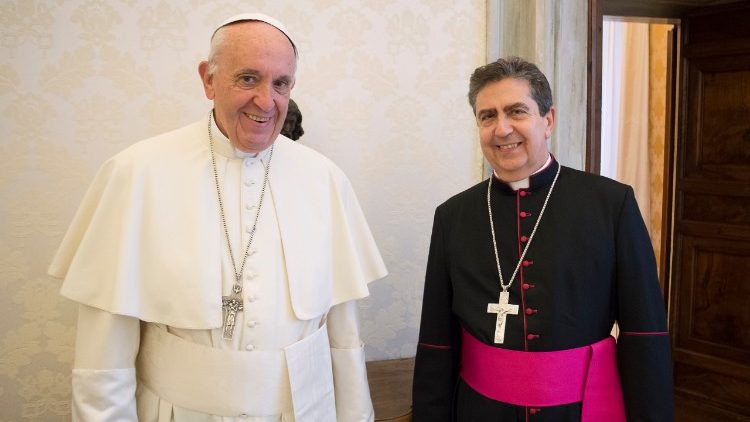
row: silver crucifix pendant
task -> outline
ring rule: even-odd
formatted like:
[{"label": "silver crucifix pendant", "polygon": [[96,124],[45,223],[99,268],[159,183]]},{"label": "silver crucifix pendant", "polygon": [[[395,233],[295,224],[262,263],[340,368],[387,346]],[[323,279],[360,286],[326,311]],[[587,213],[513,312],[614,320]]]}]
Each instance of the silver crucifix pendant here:
[{"label": "silver crucifix pendant", "polygon": [[501,291],[498,303],[488,303],[487,313],[497,313],[494,341],[497,344],[502,344],[504,340],[506,318],[508,314],[514,315],[518,315],[518,305],[509,304],[509,292],[505,291]]},{"label": "silver crucifix pendant", "polygon": [[222,305],[224,312],[223,338],[228,340],[232,339],[237,316],[237,313],[243,311],[243,304],[241,298],[225,296],[222,299]]},{"label": "silver crucifix pendant", "polygon": [[229,296],[222,296],[222,308],[224,312],[223,337],[224,339],[231,340],[233,336],[233,333],[236,322],[238,312],[242,312],[244,308],[242,299],[240,294],[241,292],[241,286],[235,284],[233,287],[233,295]]}]

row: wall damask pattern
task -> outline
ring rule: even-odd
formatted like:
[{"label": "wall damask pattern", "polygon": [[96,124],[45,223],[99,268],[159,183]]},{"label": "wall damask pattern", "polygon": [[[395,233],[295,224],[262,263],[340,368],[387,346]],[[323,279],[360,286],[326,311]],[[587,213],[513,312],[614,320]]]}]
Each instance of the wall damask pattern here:
[{"label": "wall damask pattern", "polygon": [[195,121],[209,109],[197,73],[197,64],[206,54],[212,28],[226,17],[253,8],[282,19],[296,36],[302,60],[293,96],[304,114],[305,136],[300,140],[336,161],[351,178],[390,271],[389,277],[372,285],[372,296],[362,302],[362,324],[369,360],[413,356],[419,319],[424,271],[434,208],[444,199],[480,180],[481,164],[471,112],[465,98],[468,76],[485,58],[485,2],[481,0],[323,0],[312,2],[272,0],[247,2],[187,0],[3,0],[0,9],[0,223],[0,422],[27,420],[56,421],[69,419],[70,372],[75,334],[76,306],[58,296],[59,281],[46,275],[46,269],[93,174],[105,159],[136,141]]}]

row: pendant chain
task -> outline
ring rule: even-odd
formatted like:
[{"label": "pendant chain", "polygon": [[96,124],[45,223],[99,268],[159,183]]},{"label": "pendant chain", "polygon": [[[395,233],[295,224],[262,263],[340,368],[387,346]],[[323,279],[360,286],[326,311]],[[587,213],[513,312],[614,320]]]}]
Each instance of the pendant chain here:
[{"label": "pendant chain", "polygon": [[554,179],[551,185],[531,234],[524,248],[508,284],[505,284],[502,274],[498,251],[496,239],[490,198],[491,198],[491,189],[493,176],[491,175],[489,179],[487,191],[487,202],[490,225],[491,229],[493,246],[500,283],[503,292],[507,292],[509,287],[511,286],[517,274],[536,232],[543,215],[547,206],[549,199],[557,181],[560,173],[561,165],[558,164],[558,168]]},{"label": "pendant chain", "polygon": [[250,232],[248,241],[240,267],[238,272],[235,261],[228,231],[218,174],[214,150],[214,144],[211,129],[212,125],[213,111],[210,111],[208,121],[208,134],[213,172],[219,206],[220,214],[226,241],[235,277],[235,282],[233,286],[233,293],[238,294],[242,291],[241,280],[242,275],[256,231],[257,225],[263,202],[264,196],[269,179],[269,174],[273,152],[273,144],[271,147],[269,154],[268,162],[265,167],[265,173],[259,201],[254,220],[253,225]]}]

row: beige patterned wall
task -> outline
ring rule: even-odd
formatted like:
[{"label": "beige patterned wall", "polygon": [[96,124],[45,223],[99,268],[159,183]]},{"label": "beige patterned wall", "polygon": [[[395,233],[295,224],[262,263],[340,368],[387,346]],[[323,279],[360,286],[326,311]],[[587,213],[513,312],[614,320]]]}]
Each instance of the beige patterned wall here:
[{"label": "beige patterned wall", "polygon": [[196,65],[206,55],[211,28],[227,16],[253,8],[283,19],[297,37],[303,61],[293,96],[303,110],[306,133],[300,141],[322,151],[340,165],[351,178],[391,273],[386,279],[373,285],[371,297],[363,302],[363,328],[370,360],[414,355],[424,268],[434,207],[449,196],[480,180],[481,164],[472,117],[465,96],[468,75],[485,57],[485,2],[481,0],[319,0],[313,1],[93,0],[1,0],[0,9],[0,255],[0,421],[57,421],[69,419],[69,377],[75,330],[75,306],[58,297],[59,281],[45,275],[47,266],[93,174],[104,159],[138,140],[201,118],[211,105],[203,96]]}]

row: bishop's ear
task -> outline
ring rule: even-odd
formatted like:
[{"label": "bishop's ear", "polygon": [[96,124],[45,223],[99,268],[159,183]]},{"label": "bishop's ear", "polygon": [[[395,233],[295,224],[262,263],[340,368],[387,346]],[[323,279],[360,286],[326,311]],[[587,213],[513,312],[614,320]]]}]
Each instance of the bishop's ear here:
[{"label": "bishop's ear", "polygon": [[545,133],[546,138],[552,137],[551,136],[554,126],[555,120],[556,110],[554,106],[551,106],[548,112],[544,117],[544,120],[545,118],[547,124],[546,128]]}]

